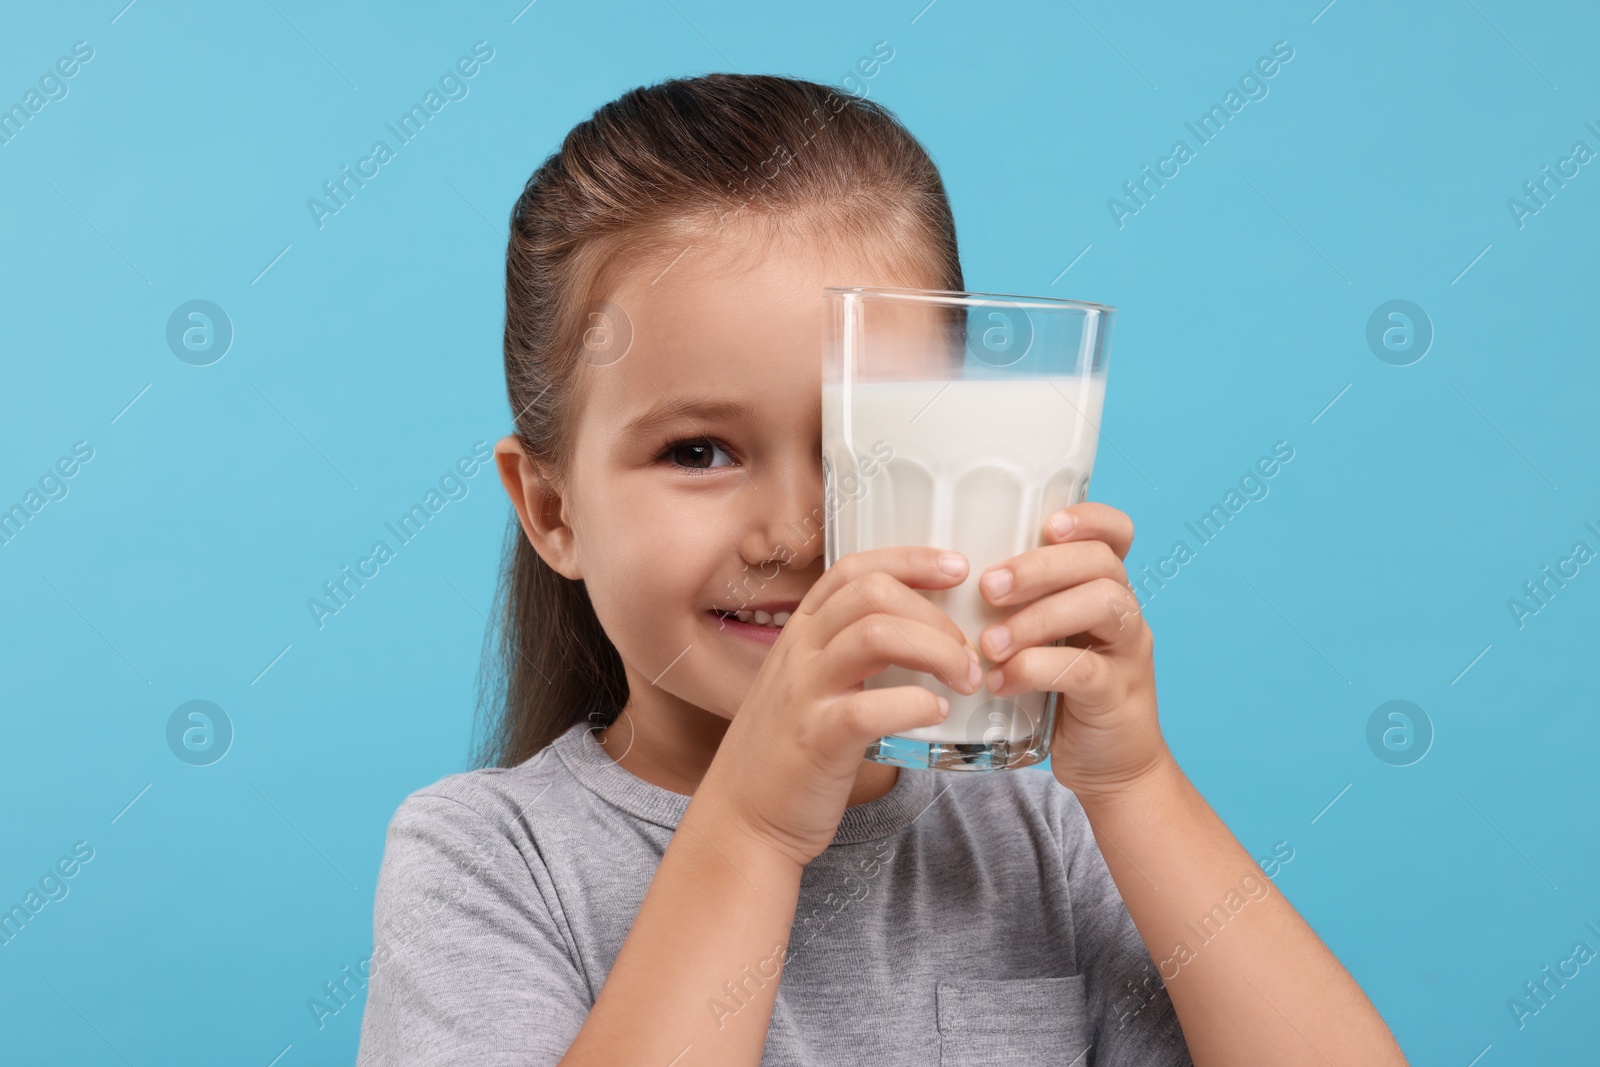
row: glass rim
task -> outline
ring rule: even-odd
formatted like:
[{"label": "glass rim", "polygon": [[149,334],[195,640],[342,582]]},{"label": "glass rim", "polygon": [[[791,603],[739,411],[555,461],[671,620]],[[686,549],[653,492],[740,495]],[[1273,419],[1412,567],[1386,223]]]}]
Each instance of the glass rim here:
[{"label": "glass rim", "polygon": [[1050,310],[1085,309],[1097,311],[1104,314],[1115,314],[1115,306],[1063,298],[966,291],[908,288],[860,286],[827,286],[822,288],[825,296],[863,296],[895,300],[952,305],[987,306],[998,304],[1024,308],[1031,307]]}]

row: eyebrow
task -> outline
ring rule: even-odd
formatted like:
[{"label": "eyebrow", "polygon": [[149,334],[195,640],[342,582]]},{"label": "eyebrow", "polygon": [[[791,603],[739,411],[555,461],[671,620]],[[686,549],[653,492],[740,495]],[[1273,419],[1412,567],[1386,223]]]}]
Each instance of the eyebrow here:
[{"label": "eyebrow", "polygon": [[680,397],[663,396],[655,403],[625,424],[619,432],[619,439],[625,443],[636,443],[652,436],[665,426],[681,421],[707,422],[756,421],[756,413],[752,405],[744,402],[688,396]]}]

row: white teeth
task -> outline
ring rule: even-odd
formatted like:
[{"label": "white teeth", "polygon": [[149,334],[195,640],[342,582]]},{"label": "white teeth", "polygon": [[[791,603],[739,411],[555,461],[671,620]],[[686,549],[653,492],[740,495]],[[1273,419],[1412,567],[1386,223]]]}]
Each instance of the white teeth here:
[{"label": "white teeth", "polygon": [[738,621],[777,628],[781,628],[791,616],[791,612],[780,612],[772,614],[759,610],[739,610],[731,613]]}]

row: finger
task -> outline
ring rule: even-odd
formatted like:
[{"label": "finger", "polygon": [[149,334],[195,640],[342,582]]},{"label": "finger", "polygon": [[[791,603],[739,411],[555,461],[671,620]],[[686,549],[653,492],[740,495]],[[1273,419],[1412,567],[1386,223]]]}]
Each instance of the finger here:
[{"label": "finger", "polygon": [[805,614],[816,614],[823,604],[849,583],[875,571],[881,571],[891,575],[906,585],[920,588],[941,589],[957,585],[967,577],[969,565],[964,555],[927,546],[895,546],[846,554],[827,569],[802,599],[796,610]]},{"label": "finger", "polygon": [[1109,706],[1120,698],[1120,673],[1109,656],[1101,654],[1099,645],[1090,648],[1044,646],[1023,649],[1003,665],[990,671],[986,677],[989,692],[996,696],[1032,692],[1059,691],[1082,710]]},{"label": "finger", "polygon": [[980,635],[980,650],[994,662],[1003,662],[1023,649],[1086,634],[1097,651],[1116,652],[1135,643],[1147,629],[1137,599],[1127,587],[1110,578],[1099,578],[1034,601],[1010,617],[985,629]]},{"label": "finger", "polygon": [[944,631],[963,644],[970,644],[970,640],[949,615],[920,592],[910,588],[899,579],[884,571],[873,571],[859,577],[846,579],[833,596],[818,609],[808,632],[816,647],[821,647],[835,638],[840,631],[863,616],[874,613],[910,618]]},{"label": "finger", "polygon": [[1109,543],[1097,539],[1036,547],[988,568],[979,577],[979,588],[986,600],[998,606],[1024,603],[1063,589],[1100,578],[1108,578],[1127,586],[1126,568]]},{"label": "finger", "polygon": [[840,728],[857,744],[864,746],[879,738],[921,727],[936,725],[948,719],[949,702],[918,685],[904,685],[879,689],[861,690],[837,702],[834,706]]},{"label": "finger", "polygon": [[[1065,541],[1099,539],[1109,544],[1119,559],[1125,559],[1134,539],[1134,527],[1131,517],[1118,509],[1102,503],[1083,501],[1046,517],[1044,532],[1046,543],[1060,543]],[[1068,525],[1062,532],[1058,532],[1055,523],[1058,519],[1065,519]]]},{"label": "finger", "polygon": [[830,687],[849,688],[892,665],[931,675],[946,686],[967,695],[975,693],[981,685],[981,671],[976,653],[963,641],[959,641],[943,630],[912,619],[876,613],[862,617],[841,631],[824,651],[828,666]]}]

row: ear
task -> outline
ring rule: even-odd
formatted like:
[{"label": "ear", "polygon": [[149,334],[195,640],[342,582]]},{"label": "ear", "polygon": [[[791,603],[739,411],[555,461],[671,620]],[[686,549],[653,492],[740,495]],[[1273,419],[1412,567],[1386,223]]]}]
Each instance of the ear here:
[{"label": "ear", "polygon": [[564,577],[577,581],[582,577],[575,535],[570,525],[565,502],[541,465],[526,453],[515,434],[505,436],[496,443],[494,454],[501,481],[514,506],[525,535],[543,560]]}]

